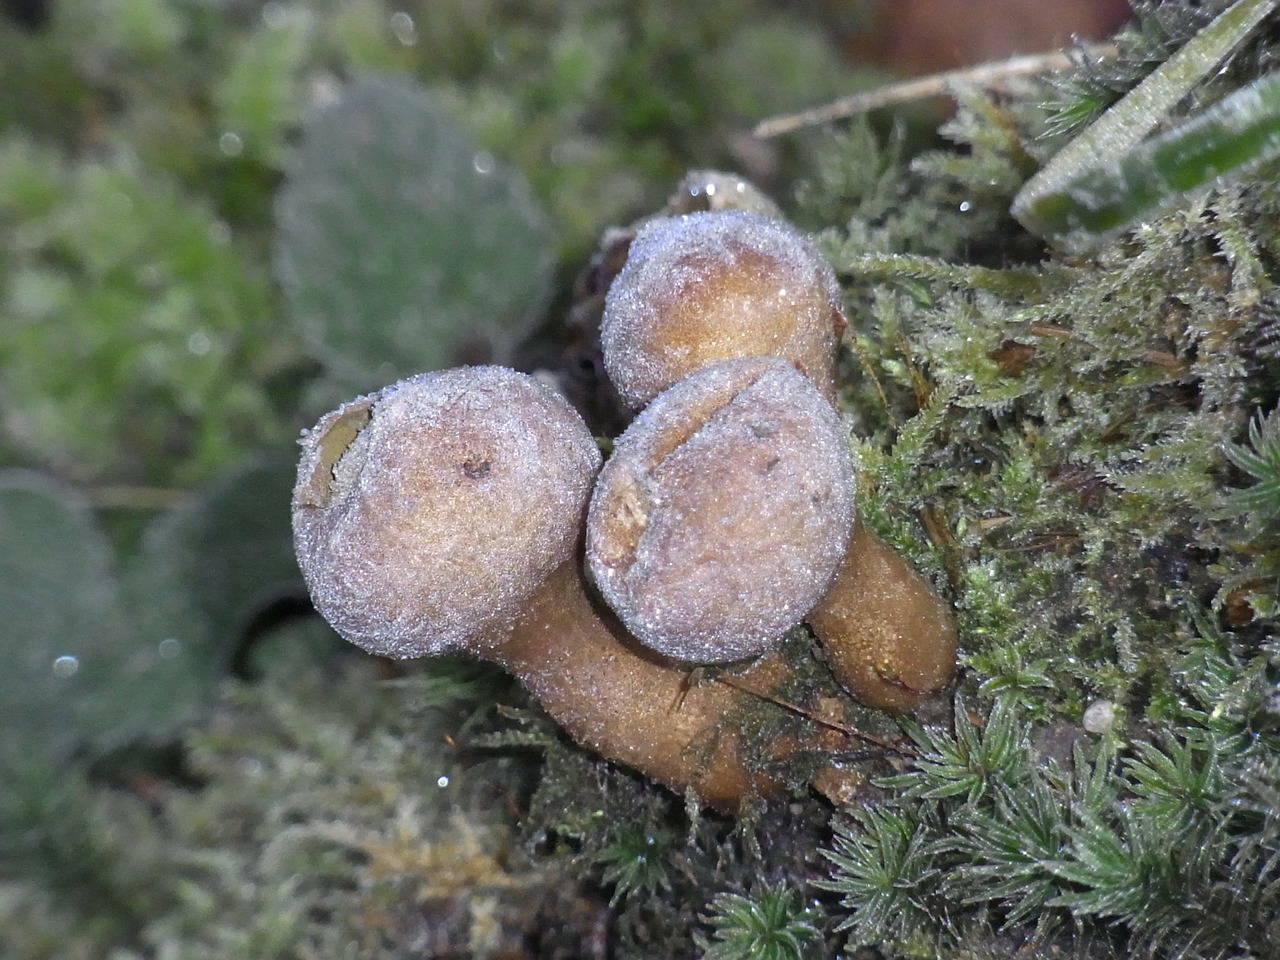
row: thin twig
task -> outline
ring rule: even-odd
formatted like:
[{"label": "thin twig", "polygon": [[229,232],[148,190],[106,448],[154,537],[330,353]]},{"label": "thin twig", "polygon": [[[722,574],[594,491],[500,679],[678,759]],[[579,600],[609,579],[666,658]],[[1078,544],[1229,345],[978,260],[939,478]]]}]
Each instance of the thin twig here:
[{"label": "thin twig", "polygon": [[183,505],[192,499],[192,494],[187,491],[163,487],[120,485],[106,485],[86,488],[83,492],[94,509],[117,509],[164,510]]},{"label": "thin twig", "polygon": [[1108,60],[1118,55],[1115,44],[1083,45],[1070,51],[1056,51],[1022,56],[996,62],[990,62],[913,79],[843,97],[823,106],[767,119],[759,124],[753,132],[757,138],[770,138],[802,128],[846,118],[887,106],[931,97],[948,96],[959,86],[975,86],[987,89],[1000,89],[1007,80],[1071,68],[1082,56]]},{"label": "thin twig", "polygon": [[904,744],[896,744],[884,738],[863,732],[845,724],[824,718],[798,705],[781,699],[769,693],[761,691],[741,682],[729,675],[720,674],[712,678],[742,692],[766,701],[782,709],[804,718],[814,723],[855,739],[861,740],[893,753],[906,756],[917,756],[917,750]]}]

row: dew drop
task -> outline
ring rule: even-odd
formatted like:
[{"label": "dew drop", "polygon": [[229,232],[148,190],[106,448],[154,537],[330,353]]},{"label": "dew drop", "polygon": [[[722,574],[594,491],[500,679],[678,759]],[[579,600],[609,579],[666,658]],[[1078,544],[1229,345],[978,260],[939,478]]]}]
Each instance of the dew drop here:
[{"label": "dew drop", "polygon": [[244,146],[242,138],[237,134],[230,131],[226,131],[221,134],[219,138],[219,148],[224,155],[230,157],[236,157],[242,155]]},{"label": "dew drop", "polygon": [[52,669],[55,676],[62,679],[68,678],[77,673],[80,665],[78,658],[72,655],[60,655],[53,662]]},{"label": "dew drop", "polygon": [[157,651],[161,659],[168,660],[176,657],[182,652],[182,643],[177,638],[169,637],[160,641],[157,648]]},{"label": "dew drop", "polygon": [[261,16],[264,24],[271,29],[278,29],[286,25],[289,14],[285,4],[271,0],[262,7]]},{"label": "dew drop", "polygon": [[479,175],[486,176],[494,172],[495,162],[493,155],[486,151],[479,151],[473,157],[473,167]]},{"label": "dew drop", "polygon": [[1110,730],[1115,721],[1115,704],[1109,700],[1099,700],[1090,704],[1084,712],[1082,719],[1082,726],[1088,732],[1094,734],[1102,734]]},{"label": "dew drop", "polygon": [[447,787],[450,782],[450,778],[446,775],[440,775],[436,782],[438,787],[442,789]]},{"label": "dew drop", "polygon": [[189,352],[196,356],[203,356],[208,354],[212,347],[212,341],[209,335],[203,330],[197,330],[188,336],[187,345]]},{"label": "dew drop", "polygon": [[398,42],[404,46],[411,46],[417,43],[417,35],[415,22],[407,12],[397,11],[390,16],[389,25]]},{"label": "dew drop", "polygon": [[261,777],[265,771],[265,766],[261,760],[253,757],[243,757],[238,760],[237,765],[240,772],[245,776],[254,778]]},{"label": "dew drop", "polygon": [[972,208],[973,205],[970,201],[966,200],[959,203],[959,211],[963,213],[969,212]]}]

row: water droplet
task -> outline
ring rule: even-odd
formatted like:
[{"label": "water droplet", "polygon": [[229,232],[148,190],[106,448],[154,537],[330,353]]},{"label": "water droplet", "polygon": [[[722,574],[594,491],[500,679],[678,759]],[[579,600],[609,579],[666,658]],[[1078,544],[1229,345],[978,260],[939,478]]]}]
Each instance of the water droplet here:
[{"label": "water droplet", "polygon": [[437,786],[442,789],[448,786],[450,782],[450,778],[446,775],[440,775],[437,780]]},{"label": "water droplet", "polygon": [[243,775],[250,777],[258,777],[262,776],[265,770],[264,764],[258,758],[252,757],[242,757],[237,762],[237,766]]},{"label": "water droplet", "polygon": [[169,637],[160,641],[157,648],[160,658],[165,660],[172,659],[180,654],[182,650],[182,643],[177,638]]},{"label": "water droplet", "polygon": [[55,676],[59,678],[68,678],[74,675],[78,670],[80,665],[77,657],[72,655],[60,655],[53,662],[52,669]]},{"label": "water droplet", "polygon": [[1102,734],[1110,730],[1115,721],[1115,704],[1109,700],[1099,700],[1090,704],[1084,712],[1082,719],[1082,726],[1088,732],[1094,734]]},{"label": "water droplet", "polygon": [[342,87],[334,76],[325,74],[315,77],[312,81],[309,88],[309,96],[312,106],[316,108],[328,107],[339,101],[342,91]]},{"label": "water droplet", "polygon": [[209,335],[203,330],[197,330],[188,336],[187,345],[189,352],[196,356],[204,356],[210,352],[212,345],[212,341]]},{"label": "water droplet", "polygon": [[413,19],[407,12],[397,11],[390,16],[389,21],[390,28],[399,42],[404,46],[413,46],[417,41],[416,26]]},{"label": "water droplet", "polygon": [[473,167],[477,173],[483,176],[491,174],[494,170],[495,166],[495,161],[493,155],[486,151],[478,151],[473,158]]},{"label": "water droplet", "polygon": [[219,138],[219,147],[222,153],[229,157],[235,157],[240,156],[243,152],[243,140],[239,135],[230,131],[222,133]]},{"label": "water droplet", "polygon": [[271,0],[262,7],[261,16],[264,24],[271,29],[280,29],[287,23],[289,12],[285,4]]},{"label": "water droplet", "polygon": [[970,201],[966,200],[959,203],[959,211],[963,213],[967,213],[971,210],[973,205]]}]

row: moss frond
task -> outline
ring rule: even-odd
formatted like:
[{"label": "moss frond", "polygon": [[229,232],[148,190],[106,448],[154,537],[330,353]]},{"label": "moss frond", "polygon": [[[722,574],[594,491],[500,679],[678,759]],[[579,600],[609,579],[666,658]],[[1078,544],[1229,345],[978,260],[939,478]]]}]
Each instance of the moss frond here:
[{"label": "moss frond", "polygon": [[817,911],[804,905],[800,892],[783,884],[762,883],[748,894],[726,892],[715,894],[702,920],[710,927],[710,936],[697,935],[697,944],[703,951],[702,960],[801,960],[815,955],[814,951],[821,943],[821,934],[817,924]]}]

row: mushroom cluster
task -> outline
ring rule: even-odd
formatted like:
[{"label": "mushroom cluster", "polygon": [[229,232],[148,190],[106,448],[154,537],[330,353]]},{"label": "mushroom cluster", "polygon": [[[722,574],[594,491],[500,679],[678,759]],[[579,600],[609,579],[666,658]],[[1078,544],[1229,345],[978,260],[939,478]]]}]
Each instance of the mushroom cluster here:
[{"label": "mushroom cluster", "polygon": [[[775,785],[748,763],[739,734],[725,721],[742,708],[743,689],[771,689],[790,670],[773,648],[786,631],[807,621],[839,683],[868,705],[902,710],[945,686],[953,676],[956,646],[950,611],[923,577],[855,520],[855,465],[834,399],[836,354],[843,321],[835,275],[808,238],[777,217],[751,210],[719,209],[656,218],[641,226],[606,294],[600,334],[606,371],[626,404],[639,410],[604,465],[591,431],[564,397],[536,377],[489,365],[415,376],[343,405],[305,433],[293,508],[296,553],[317,609],[348,640],[379,655],[407,658],[461,651],[496,662],[516,676],[575,740],[707,804],[728,808]],[[734,685],[689,683],[692,665],[753,659]]]}]

